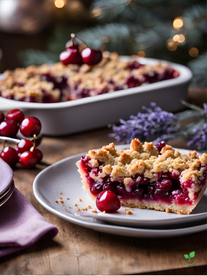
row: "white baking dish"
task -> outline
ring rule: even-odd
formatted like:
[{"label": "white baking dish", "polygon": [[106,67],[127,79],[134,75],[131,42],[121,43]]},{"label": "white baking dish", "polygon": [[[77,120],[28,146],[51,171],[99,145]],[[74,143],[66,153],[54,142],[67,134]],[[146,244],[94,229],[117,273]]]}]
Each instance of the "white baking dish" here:
[{"label": "white baking dish", "polygon": [[[176,70],[180,72],[180,76],[176,78],[146,85],[114,92],[86,98],[65,102],[47,104],[16,101],[7,99],[0,97],[0,109],[1,111],[19,108],[24,111],[26,115],[32,115],[38,117],[41,121],[43,126],[42,133],[48,135],[58,136],[75,133],[105,126],[112,123],[117,123],[119,118],[128,119],[130,115],[135,115],[142,110],[142,105],[149,106],[149,102],[155,102],[163,109],[167,111],[175,112],[183,108],[180,99],[187,100],[187,89],[192,77],[191,71],[186,67],[182,65],[171,63],[172,67]],[[145,58],[139,58],[139,62],[154,65],[161,60]],[[165,61],[160,61],[164,64],[170,63]],[[127,57],[123,57],[122,58],[127,59]]]}]

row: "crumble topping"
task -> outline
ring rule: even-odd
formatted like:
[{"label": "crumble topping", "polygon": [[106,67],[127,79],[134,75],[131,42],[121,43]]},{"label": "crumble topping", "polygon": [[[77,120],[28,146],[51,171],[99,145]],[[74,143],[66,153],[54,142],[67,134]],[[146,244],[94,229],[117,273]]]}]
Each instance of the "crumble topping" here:
[{"label": "crumble topping", "polygon": [[[159,62],[157,65],[141,64],[137,62],[137,57],[131,56],[129,61],[122,60],[117,53],[103,52],[103,58],[101,62],[95,66],[91,66],[84,64],[80,66],[71,64],[67,65],[63,65],[61,62],[51,65],[44,64],[40,66],[36,66],[32,65],[26,68],[17,68],[12,72],[8,70],[5,73],[5,79],[0,82],[0,96],[15,100],[39,102],[52,102],[65,101],[112,92],[118,90],[144,85],[150,83],[150,81],[146,79],[146,75],[153,78],[158,73],[158,78],[153,80],[152,82],[156,82],[162,80],[175,77],[180,74],[170,67],[170,64],[166,65]],[[171,76],[167,78],[163,78],[166,70],[171,70]],[[132,86],[126,82],[131,77],[135,79],[135,82]],[[137,67],[135,66],[129,67],[133,63],[137,63]],[[172,75],[174,71],[178,74],[176,76]],[[53,99],[48,99],[48,94]]]},{"label": "crumble topping", "polygon": [[174,172],[177,176],[181,171],[181,177],[180,179],[181,183],[191,179],[197,184],[199,177],[202,177],[204,169],[199,169],[202,164],[207,164],[207,154],[205,153],[199,157],[196,152],[190,152],[189,155],[182,154],[168,145],[162,148],[161,152],[159,153],[156,147],[151,143],[146,142],[143,144],[137,139],[131,140],[130,148],[125,150],[120,149],[116,149],[113,143],[103,147],[96,151],[91,149],[86,156],[91,158],[91,164],[97,164],[97,161],[101,162],[102,173],[95,175],[91,172],[90,176],[95,180],[102,182],[104,176],[108,175],[113,178],[120,178],[124,179],[124,184],[125,186],[129,185],[132,180],[131,177],[137,174],[143,174],[145,177],[150,178],[150,182],[156,178],[156,174],[160,172]]}]

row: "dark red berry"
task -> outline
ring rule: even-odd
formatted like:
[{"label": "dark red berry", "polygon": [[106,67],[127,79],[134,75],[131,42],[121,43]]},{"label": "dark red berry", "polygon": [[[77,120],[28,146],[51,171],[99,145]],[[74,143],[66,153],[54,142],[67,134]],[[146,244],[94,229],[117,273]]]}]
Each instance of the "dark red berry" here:
[{"label": "dark red berry", "polygon": [[22,167],[27,168],[33,168],[38,162],[38,158],[36,154],[34,152],[30,151],[26,151],[22,153],[19,157],[19,161],[22,166]]},{"label": "dark red berry", "polygon": [[19,159],[18,158],[18,154],[16,150],[11,147],[7,147],[5,148],[4,148],[0,155],[1,158],[8,164],[12,167],[13,167],[17,164]]},{"label": "dark red berry", "polygon": [[0,110],[0,124],[3,120],[4,121],[5,116],[4,115]]},{"label": "dark red berry", "polygon": [[163,180],[159,181],[156,182],[156,186],[157,188],[163,190],[161,191],[167,192],[171,189],[172,185],[172,181],[171,180],[166,178],[166,179],[164,178]]},{"label": "dark red berry", "polygon": [[158,142],[156,146],[156,148],[157,148],[159,152],[163,149],[162,148],[166,146],[165,142],[163,141],[159,142]]},{"label": "dark red berry", "polygon": [[37,118],[32,116],[28,116],[21,122],[20,127],[20,131],[24,136],[29,137],[33,137],[33,135],[34,135],[38,136],[41,130],[41,122]]},{"label": "dark red berry", "polygon": [[17,151],[18,153],[22,153],[26,151],[29,151],[33,146],[33,142],[27,139],[21,139],[19,143],[17,145]]},{"label": "dark red berry", "polygon": [[99,210],[103,212],[104,211],[110,213],[116,212],[121,206],[120,200],[119,199],[117,195],[111,191],[104,191],[97,195],[96,200],[96,205]]},{"label": "dark red berry", "polygon": [[13,137],[16,136],[17,133],[19,128],[18,125],[18,124],[15,120],[11,119],[8,119],[0,123],[0,135],[9,137]]},{"label": "dark red berry", "polygon": [[17,109],[13,109],[15,110],[12,110],[8,113],[6,118],[8,119],[12,119],[20,123],[21,123],[24,118],[24,114],[21,110]]},{"label": "dark red berry", "polygon": [[78,49],[74,48],[74,49],[69,48],[69,49],[66,50],[68,51],[64,51],[60,54],[60,58],[59,56],[61,62],[65,65],[72,64],[80,64],[81,62],[81,56]]},{"label": "dark red berry", "polygon": [[81,53],[82,61],[88,65],[92,66],[98,64],[102,59],[102,52],[100,50],[92,49],[88,47],[84,49],[83,50]]},{"label": "dark red berry", "polygon": [[66,43],[65,47],[67,50],[70,49],[77,49],[78,50],[79,49],[79,45],[77,43],[76,44],[72,38],[71,40],[70,40]]},{"label": "dark red berry", "polygon": [[40,149],[34,148],[33,152],[35,153],[38,159],[38,163],[39,162],[42,160],[43,156],[43,153],[39,150]]}]

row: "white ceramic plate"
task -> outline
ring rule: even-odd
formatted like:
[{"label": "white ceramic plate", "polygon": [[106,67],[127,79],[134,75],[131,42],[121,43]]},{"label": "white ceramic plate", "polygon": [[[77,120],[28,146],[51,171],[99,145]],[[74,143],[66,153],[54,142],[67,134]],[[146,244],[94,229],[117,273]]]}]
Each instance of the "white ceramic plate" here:
[{"label": "white ceramic plate", "polygon": [[[20,108],[28,115],[32,115],[37,117],[41,120],[43,128],[42,130],[42,134],[59,136],[78,132],[105,126],[112,123],[117,123],[120,118],[125,119],[129,118],[130,115],[135,115],[142,110],[142,105],[149,106],[149,102],[155,102],[162,108],[167,111],[175,112],[183,108],[180,99],[187,100],[187,89],[192,77],[191,71],[186,67],[182,65],[171,63],[172,67],[176,70],[180,72],[180,76],[176,78],[146,85],[105,94],[66,102],[48,104],[24,102],[11,100],[0,97],[0,110],[9,110],[15,108]],[[170,62],[147,58],[139,58],[139,62],[154,65],[161,61],[164,65]],[[125,56],[121,58],[127,60],[130,58]],[[0,78],[4,78],[2,74]]]},{"label": "white ceramic plate", "polygon": [[[193,222],[207,218],[207,191],[191,215],[181,215],[163,212],[159,212],[152,210],[134,208],[133,215],[125,215],[125,207],[121,207],[115,214],[103,214],[102,212],[92,213],[91,210],[83,211],[79,212],[78,210],[88,206],[89,205],[94,209],[96,208],[95,204],[82,186],[81,180],[75,164],[81,157],[85,153],[83,153],[65,159],[45,169],[38,174],[34,181],[34,194],[37,199],[46,209],[67,220],[72,221],[86,221],[93,222],[97,219],[106,221],[114,224],[143,227],[159,227],[173,225],[180,223],[186,223]],[[64,204],[56,203],[60,196],[64,202]],[[188,153],[188,151],[179,149],[183,154]],[[83,202],[78,202],[80,197]],[[120,146],[118,147],[126,148],[126,146]],[[74,203],[79,206],[74,207]]]}]

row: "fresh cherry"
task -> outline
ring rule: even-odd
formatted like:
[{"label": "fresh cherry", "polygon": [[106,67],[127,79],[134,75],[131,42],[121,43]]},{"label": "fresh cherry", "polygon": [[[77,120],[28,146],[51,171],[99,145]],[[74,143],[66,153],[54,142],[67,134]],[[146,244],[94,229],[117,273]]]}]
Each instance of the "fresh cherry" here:
[{"label": "fresh cherry", "polygon": [[88,47],[84,49],[83,50],[81,53],[82,61],[86,64],[92,66],[98,64],[102,59],[102,52],[99,50],[93,49]]},{"label": "fresh cherry", "polygon": [[63,51],[60,55],[60,57],[59,57],[61,62],[65,65],[72,64],[78,64],[78,66],[81,62],[81,56],[78,49],[74,48],[71,48],[67,49],[67,51]]},{"label": "fresh cherry", "polygon": [[11,119],[6,119],[6,120],[1,122],[0,125],[0,135],[9,137],[13,137],[16,136],[17,133],[19,128],[18,125],[18,124],[15,120]]},{"label": "fresh cherry", "polygon": [[165,142],[163,141],[159,142],[158,142],[156,146],[156,147],[159,152],[163,149],[162,148],[166,146]]},{"label": "fresh cherry", "polygon": [[21,122],[20,127],[20,132],[26,137],[31,137],[35,134],[37,137],[41,130],[41,122],[37,118],[32,116],[28,116]]},{"label": "fresh cherry", "polygon": [[33,146],[33,142],[27,139],[21,139],[19,143],[17,145],[17,151],[18,153],[22,153],[26,151],[29,151]]},{"label": "fresh cherry", "polygon": [[163,190],[161,191],[167,192],[171,189],[172,185],[172,181],[171,180],[166,178],[165,180],[165,178],[160,181],[158,181],[156,182],[156,186],[157,188]]},{"label": "fresh cherry", "polygon": [[17,109],[13,109],[15,110],[12,110],[7,114],[6,119],[12,119],[20,123],[22,122],[24,118],[24,114],[21,110]]},{"label": "fresh cherry", "polygon": [[99,210],[103,212],[104,211],[110,213],[116,212],[121,206],[120,200],[119,199],[116,194],[111,191],[104,191],[97,195],[96,200],[96,205]]},{"label": "fresh cherry", "polygon": [[5,148],[4,148],[0,155],[1,158],[8,164],[12,167],[14,167],[17,163],[19,159],[18,158],[18,154],[16,150],[11,147],[7,147]]},{"label": "fresh cherry", "polygon": [[38,163],[39,162],[42,160],[43,156],[43,153],[39,150],[40,149],[34,148],[33,152],[35,153],[38,159]]},{"label": "fresh cherry", "polygon": [[3,120],[4,121],[5,116],[4,115],[0,110],[0,124]]},{"label": "fresh cherry", "polygon": [[38,162],[38,158],[36,154],[35,153],[35,152],[30,151],[26,151],[22,153],[19,157],[19,161],[22,166],[22,167],[27,168],[33,168]]},{"label": "fresh cherry", "polygon": [[68,41],[65,46],[66,50],[71,49],[77,49],[78,51],[79,47],[78,44],[73,41],[75,40],[72,39]]}]

